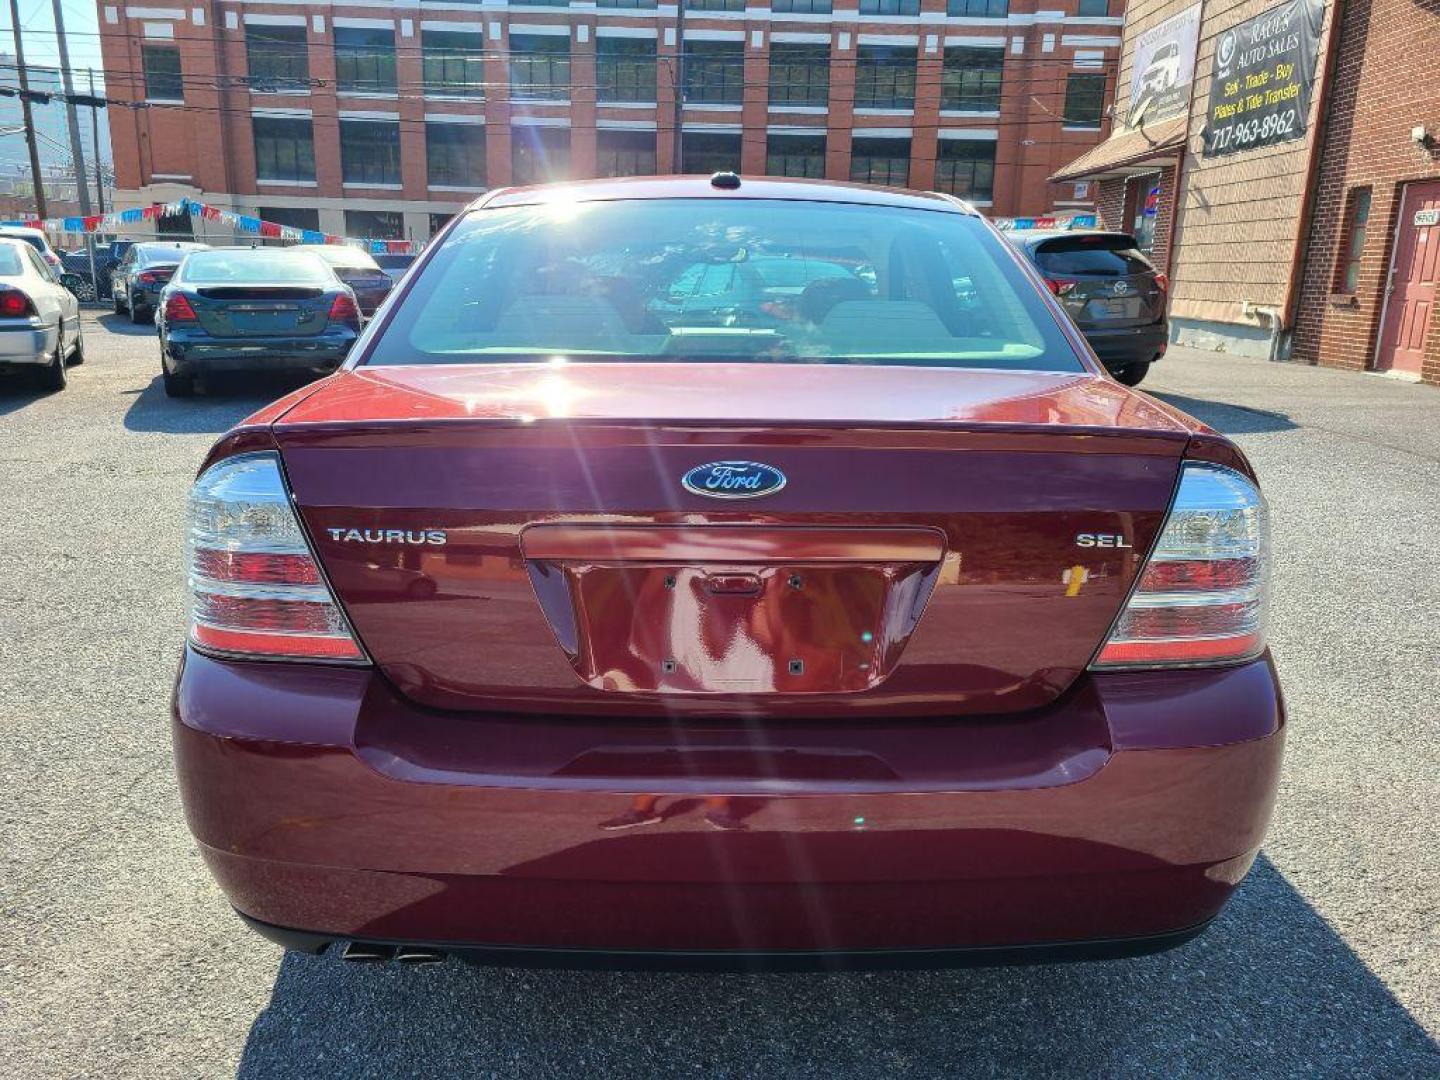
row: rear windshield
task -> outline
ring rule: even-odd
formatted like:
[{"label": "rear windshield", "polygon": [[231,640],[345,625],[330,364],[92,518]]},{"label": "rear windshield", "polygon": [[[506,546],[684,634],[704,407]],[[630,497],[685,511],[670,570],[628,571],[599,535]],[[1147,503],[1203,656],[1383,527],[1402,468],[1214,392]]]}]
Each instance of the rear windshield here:
[{"label": "rear windshield", "polygon": [[9,277],[24,276],[24,266],[21,259],[21,250],[8,244],[0,244],[0,276]]},{"label": "rear windshield", "polygon": [[41,237],[33,234],[15,233],[0,234],[3,238],[19,240],[28,244],[36,250],[43,254],[46,250],[46,241]]},{"label": "rear windshield", "polygon": [[293,283],[311,285],[327,285],[333,283],[334,278],[328,267],[312,254],[277,251],[243,250],[239,251],[203,251],[192,254],[182,264],[179,279],[188,284],[238,284]]},{"label": "rear windshield", "polygon": [[1037,249],[1036,256],[1039,266],[1046,275],[1093,276],[1113,277],[1138,275],[1153,271],[1154,267],[1136,247],[1134,239],[1127,236],[1090,236],[1081,235],[1043,242]]},{"label": "rear windshield", "polygon": [[959,213],[779,200],[671,200],[547,204],[476,211],[461,221],[422,270],[370,353],[369,364],[467,363],[561,356],[661,360],[794,360],[1080,371],[1083,367],[1029,281],[980,219]]}]

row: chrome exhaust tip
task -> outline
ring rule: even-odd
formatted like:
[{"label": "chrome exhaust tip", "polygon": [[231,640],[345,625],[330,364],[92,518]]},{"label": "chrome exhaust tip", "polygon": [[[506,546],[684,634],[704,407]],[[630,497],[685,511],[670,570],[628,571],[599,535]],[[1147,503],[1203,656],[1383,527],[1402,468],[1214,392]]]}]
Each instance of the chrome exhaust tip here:
[{"label": "chrome exhaust tip", "polygon": [[397,949],[394,958],[397,963],[409,965],[434,964],[443,963],[446,958],[445,954],[437,950],[421,947],[405,946]]},{"label": "chrome exhaust tip", "polygon": [[388,961],[393,956],[393,950],[388,946],[356,941],[352,941],[347,943],[342,953],[342,960],[357,963],[372,963]]}]

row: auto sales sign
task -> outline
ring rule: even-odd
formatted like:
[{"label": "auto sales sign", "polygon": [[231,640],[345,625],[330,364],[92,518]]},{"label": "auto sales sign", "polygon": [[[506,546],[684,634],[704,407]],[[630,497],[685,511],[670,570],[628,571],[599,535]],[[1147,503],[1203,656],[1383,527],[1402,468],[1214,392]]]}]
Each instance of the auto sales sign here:
[{"label": "auto sales sign", "polygon": [[1324,0],[1291,0],[1221,34],[1217,39],[1203,155],[1212,158],[1281,143],[1305,136],[1320,35],[1324,17]]}]

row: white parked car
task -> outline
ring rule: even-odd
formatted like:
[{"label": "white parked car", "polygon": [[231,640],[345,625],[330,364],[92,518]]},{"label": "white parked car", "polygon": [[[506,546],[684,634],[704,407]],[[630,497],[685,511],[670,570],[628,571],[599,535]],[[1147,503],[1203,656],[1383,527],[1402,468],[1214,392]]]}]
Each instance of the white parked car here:
[{"label": "white parked car", "polygon": [[27,243],[39,253],[44,261],[59,275],[62,271],[62,261],[50,245],[47,236],[43,230],[34,228],[19,226],[0,227],[0,238],[19,239]]},{"label": "white parked car", "polygon": [[24,368],[42,388],[54,391],[66,387],[66,364],[78,364],[84,359],[78,299],[60,283],[58,275],[26,240],[0,237],[0,368]]}]

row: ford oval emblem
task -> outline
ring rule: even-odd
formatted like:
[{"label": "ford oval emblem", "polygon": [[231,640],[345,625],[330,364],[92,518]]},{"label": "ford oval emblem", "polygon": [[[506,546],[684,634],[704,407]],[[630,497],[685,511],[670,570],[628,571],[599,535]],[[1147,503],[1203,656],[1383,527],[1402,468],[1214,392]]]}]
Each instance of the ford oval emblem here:
[{"label": "ford oval emblem", "polygon": [[786,477],[780,470],[766,464],[747,461],[719,461],[696,466],[682,476],[682,486],[693,494],[722,499],[748,499],[774,494],[786,485]]}]

